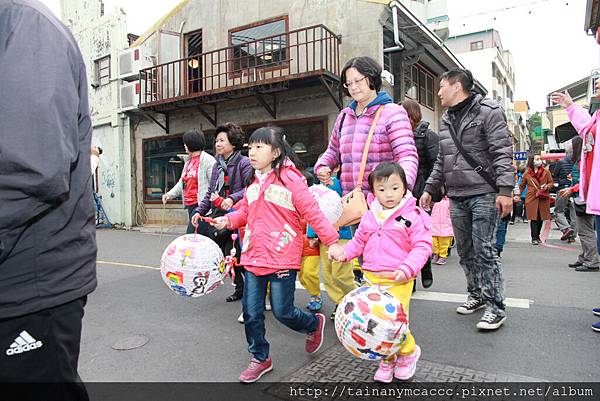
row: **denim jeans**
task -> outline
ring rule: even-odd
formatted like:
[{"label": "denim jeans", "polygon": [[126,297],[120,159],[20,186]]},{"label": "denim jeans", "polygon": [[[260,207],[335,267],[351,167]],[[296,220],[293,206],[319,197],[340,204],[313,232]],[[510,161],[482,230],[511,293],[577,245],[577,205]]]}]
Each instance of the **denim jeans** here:
[{"label": "denim jeans", "polygon": [[499,219],[500,214],[495,206],[496,194],[491,193],[471,197],[458,199],[451,199],[451,217],[460,264],[464,271],[467,281],[468,299],[484,300],[488,309],[501,315],[505,314],[502,266],[492,243]]},{"label": "denim jeans", "polygon": [[510,220],[510,216],[509,214],[508,218],[500,219],[498,225],[496,232],[495,248],[500,251],[503,251],[504,245],[506,241],[506,235],[508,223]]},{"label": "denim jeans", "polygon": [[270,299],[274,316],[282,323],[293,330],[304,333],[308,333],[316,330],[318,322],[316,317],[309,313],[305,312],[294,306],[294,297],[296,274],[296,270],[283,270],[266,276],[257,276],[250,271],[246,271],[245,284],[242,301],[245,331],[249,351],[258,361],[265,361],[269,355],[269,344],[265,337],[264,313],[267,285],[270,281]]},{"label": "denim jeans", "polygon": [[[193,212],[198,206],[196,203],[195,205],[185,206],[185,207],[188,212],[188,216],[189,216],[188,220],[188,224],[186,232],[186,234],[191,234],[195,233],[195,227],[192,225],[191,220],[193,216]],[[200,231],[197,233],[202,234]]]}]

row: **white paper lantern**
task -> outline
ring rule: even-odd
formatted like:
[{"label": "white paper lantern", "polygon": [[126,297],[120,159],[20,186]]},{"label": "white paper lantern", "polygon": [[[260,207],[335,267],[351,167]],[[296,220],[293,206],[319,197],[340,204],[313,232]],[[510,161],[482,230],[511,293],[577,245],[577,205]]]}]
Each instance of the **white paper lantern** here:
[{"label": "white paper lantern", "polygon": [[332,225],[335,224],[342,214],[342,205],[341,198],[338,193],[321,184],[309,187],[309,189],[317,201],[320,209]]},{"label": "white paper lantern", "polygon": [[408,318],[401,303],[392,294],[377,286],[357,288],[346,295],[340,303],[337,309],[335,319],[335,329],[338,337],[343,346],[354,355],[362,359],[373,360],[380,360],[397,353],[406,339],[408,331]]},{"label": "white paper lantern", "polygon": [[225,266],[223,254],[218,245],[208,237],[196,234],[186,234],[175,239],[166,248],[162,256],[160,266],[161,276],[166,285],[177,294],[188,297],[197,297],[208,294],[213,291],[221,284],[225,274]]}]

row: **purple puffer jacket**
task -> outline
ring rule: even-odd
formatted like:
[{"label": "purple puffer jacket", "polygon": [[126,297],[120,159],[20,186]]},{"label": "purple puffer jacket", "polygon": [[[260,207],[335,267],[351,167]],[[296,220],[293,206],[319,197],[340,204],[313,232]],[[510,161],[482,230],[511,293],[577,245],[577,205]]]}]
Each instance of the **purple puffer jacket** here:
[{"label": "purple puffer jacket", "polygon": [[[418,157],[412,129],[407,113],[403,107],[394,103],[386,103],[381,113],[370,146],[362,186],[364,194],[370,193],[368,182],[368,175],[379,163],[389,161],[396,161],[405,171],[409,189],[412,190],[416,178],[418,167]],[[343,192],[345,194],[353,190],[356,186],[361,164],[362,154],[375,114],[380,105],[376,104],[366,108],[360,117],[356,117],[354,110],[350,107],[344,108],[338,116],[332,132],[327,150],[317,162],[314,168],[315,173],[322,167],[328,167],[332,170],[341,164],[341,174],[340,179]],[[343,114],[346,114],[340,134],[339,127]]]},{"label": "purple puffer jacket", "polygon": [[[236,205],[243,197],[245,189],[246,179],[252,174],[252,167],[248,157],[242,155],[240,151],[236,151],[230,158],[227,164],[227,173],[229,177],[230,194],[228,197],[232,199]],[[216,158],[217,161],[214,165],[211,177],[209,188],[203,199],[199,199],[199,206],[195,209],[194,213],[199,213],[203,216],[210,210],[212,205],[210,200],[210,196],[213,192],[217,192],[217,183],[220,171],[220,161],[224,158],[218,154]]]}]

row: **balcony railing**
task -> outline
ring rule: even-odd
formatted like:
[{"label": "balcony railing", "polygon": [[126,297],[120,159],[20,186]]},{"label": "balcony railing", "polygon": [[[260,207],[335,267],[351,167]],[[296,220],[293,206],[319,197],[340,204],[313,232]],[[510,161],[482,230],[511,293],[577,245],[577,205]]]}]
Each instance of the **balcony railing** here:
[{"label": "balcony railing", "polygon": [[281,34],[267,37],[177,60],[140,70],[140,82],[141,86],[139,107],[147,107],[188,100],[230,91],[326,74],[340,75],[339,52],[340,38],[323,25],[315,25]]}]

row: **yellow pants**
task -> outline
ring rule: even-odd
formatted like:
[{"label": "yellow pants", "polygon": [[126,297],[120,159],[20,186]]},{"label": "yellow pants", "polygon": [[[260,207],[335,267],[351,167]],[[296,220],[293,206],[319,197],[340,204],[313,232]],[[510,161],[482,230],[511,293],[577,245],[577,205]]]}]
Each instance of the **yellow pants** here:
[{"label": "yellow pants", "polygon": [[299,281],[302,285],[307,291],[310,296],[320,296],[320,280],[319,276],[320,262],[320,258],[319,254],[314,256],[303,256],[301,268],[298,274]]},{"label": "yellow pants", "polygon": [[448,258],[448,250],[452,242],[453,237],[449,236],[433,236],[433,254],[437,255],[444,258]]},{"label": "yellow pants", "polygon": [[[367,284],[387,286],[391,286],[386,290],[395,296],[394,297],[400,301],[410,322],[409,309],[410,300],[414,283],[414,278],[405,283],[399,283],[388,279],[382,278],[368,271],[363,270]],[[409,329],[405,342],[396,355],[401,356],[411,355],[416,350],[416,343]]]},{"label": "yellow pants", "polygon": [[[354,261],[350,261],[345,263],[335,262],[329,260],[327,255],[328,247],[320,243],[320,259],[323,270],[324,284],[329,297],[333,301],[335,305],[338,305],[342,298],[348,293],[356,288],[354,284],[354,275],[353,273]],[[340,240],[339,244],[343,246],[349,240]]]}]

